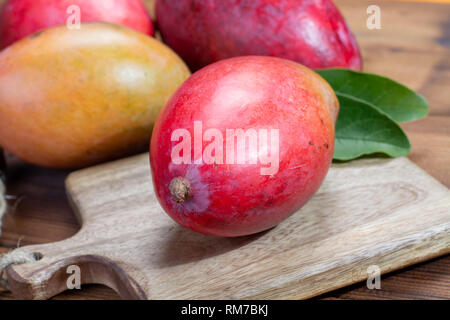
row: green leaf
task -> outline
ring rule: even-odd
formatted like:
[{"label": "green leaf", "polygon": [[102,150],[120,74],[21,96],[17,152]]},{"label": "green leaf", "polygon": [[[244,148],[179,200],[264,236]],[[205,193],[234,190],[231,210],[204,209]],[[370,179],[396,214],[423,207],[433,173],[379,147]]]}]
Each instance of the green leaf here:
[{"label": "green leaf", "polygon": [[334,159],[339,160],[350,160],[365,155],[376,153],[383,153],[393,157],[399,157],[408,155],[410,148],[410,144],[406,135],[400,127],[389,117],[370,105],[360,101],[348,98],[344,96],[338,96],[341,107],[339,116],[337,121],[335,134],[336,136],[335,144]]},{"label": "green leaf", "polygon": [[398,122],[404,122],[416,120],[425,117],[428,113],[428,103],[425,98],[403,85],[392,80],[378,75],[358,72],[346,69],[323,69],[321,70],[316,70],[333,88],[337,96],[340,96],[362,101],[376,108],[389,116],[394,120]]}]

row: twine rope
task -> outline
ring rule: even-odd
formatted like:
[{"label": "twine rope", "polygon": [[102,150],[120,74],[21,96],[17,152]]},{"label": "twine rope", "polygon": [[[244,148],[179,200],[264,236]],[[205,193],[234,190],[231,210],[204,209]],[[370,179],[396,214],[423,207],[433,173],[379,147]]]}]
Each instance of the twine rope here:
[{"label": "twine rope", "polygon": [[7,210],[6,193],[5,186],[3,181],[0,177],[0,237],[1,235],[2,227],[2,223],[3,217],[5,214]]},{"label": "twine rope", "polygon": [[5,269],[10,266],[20,264],[33,262],[37,260],[34,253],[28,253],[20,251],[11,251],[1,256],[0,257],[0,288],[6,290],[10,291],[7,280]]},{"label": "twine rope", "polygon": [[[28,253],[15,250],[17,251],[10,251],[10,252],[0,256],[0,289],[9,290],[5,269],[10,266],[13,265],[26,263],[33,262],[37,260],[36,256],[32,253]],[[3,218],[6,213],[8,208],[6,198],[6,189],[4,181],[3,171],[5,166],[5,161],[3,157],[3,151],[0,147],[0,237],[2,233],[2,222]]]},{"label": "twine rope", "polygon": [[1,146],[0,147],[0,237],[2,233],[2,226],[3,216],[6,214],[7,210],[6,191],[5,182],[6,162],[4,152]]}]

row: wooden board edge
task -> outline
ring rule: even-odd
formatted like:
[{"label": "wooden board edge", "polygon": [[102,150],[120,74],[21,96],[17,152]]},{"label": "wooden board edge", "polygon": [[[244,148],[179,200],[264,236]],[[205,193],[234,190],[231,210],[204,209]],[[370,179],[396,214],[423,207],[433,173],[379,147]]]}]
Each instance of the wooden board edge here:
[{"label": "wooden board edge", "polygon": [[[400,261],[395,264],[389,265],[389,267],[385,266],[386,262],[395,257],[395,254],[402,251],[402,249],[389,252],[380,256],[380,258],[387,261],[380,267],[381,275],[382,276],[401,269],[445,255],[450,254],[450,246],[435,246],[431,248],[427,246],[427,241],[431,238],[426,238],[421,241],[407,247],[411,250],[420,250],[424,253],[417,254],[410,259]],[[278,297],[275,299],[286,300],[297,300],[310,299],[323,294],[368,280],[368,277],[361,273],[353,274],[349,277],[345,275],[345,270],[341,274],[343,278],[339,283],[334,279],[329,279],[329,284],[326,289],[310,290],[306,292]],[[367,259],[362,258],[354,262],[353,266],[358,264],[363,266],[376,265],[376,263],[372,263],[374,259],[378,259],[374,256]],[[268,291],[246,297],[244,298],[249,300],[260,299],[271,299],[266,296],[273,290],[268,290]],[[334,271],[335,274],[340,274],[339,269],[342,267],[336,267],[314,275],[310,278],[316,278]],[[450,234],[447,228],[447,232],[438,233],[435,237],[445,241],[450,242]],[[294,282],[289,285],[294,288],[302,284]],[[310,281],[313,283],[316,281]]]}]

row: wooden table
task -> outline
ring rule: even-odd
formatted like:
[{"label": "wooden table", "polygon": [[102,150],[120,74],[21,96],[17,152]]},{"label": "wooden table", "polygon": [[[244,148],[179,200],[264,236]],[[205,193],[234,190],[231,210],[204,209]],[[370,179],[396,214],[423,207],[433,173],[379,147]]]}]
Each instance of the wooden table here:
[{"label": "wooden table", "polygon": [[[407,85],[424,95],[430,101],[430,114],[426,119],[403,125],[412,143],[411,159],[445,185],[450,187],[450,4],[436,3],[353,0],[338,0],[337,3],[357,37],[361,47],[365,62],[365,71],[386,75]],[[45,169],[25,164],[9,155],[8,160],[10,166],[9,176],[8,193],[19,197],[16,207],[7,214],[4,220],[3,234],[0,238],[0,254],[19,246],[52,242],[64,239],[76,233],[79,228],[65,197],[64,180],[69,172]],[[318,297],[324,299],[450,299],[450,256],[446,256],[390,274],[382,276],[381,290],[368,290],[364,282]],[[111,289],[97,285],[84,285],[82,289],[59,294],[55,299],[117,299],[118,297]],[[382,30],[367,30],[366,25],[366,8],[371,4],[379,5],[381,9]],[[0,291],[0,299],[14,299],[10,293]]]}]

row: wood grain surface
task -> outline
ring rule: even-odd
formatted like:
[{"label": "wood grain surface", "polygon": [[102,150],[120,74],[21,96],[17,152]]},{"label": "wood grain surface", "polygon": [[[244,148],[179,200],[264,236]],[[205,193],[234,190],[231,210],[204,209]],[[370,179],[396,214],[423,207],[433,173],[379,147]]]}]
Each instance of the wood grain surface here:
[{"label": "wood grain surface", "polygon": [[43,258],[36,262],[14,266],[7,269],[9,284],[16,297],[28,299],[47,299],[67,289],[67,266],[74,265],[80,266],[82,283],[98,283],[108,285],[126,299],[298,299],[309,298],[368,278],[368,267],[376,265],[382,274],[450,252],[450,191],[406,158],[390,159],[366,159],[333,165],[319,191],[307,205],[275,228],[252,236],[233,238],[204,236],[181,227],[164,213],[155,196],[151,179],[148,153],[138,156],[82,170],[71,174],[66,181],[67,192],[82,227],[74,237],[56,243],[23,247],[17,250],[29,253],[39,253]]},{"label": "wood grain surface", "polygon": [[[403,125],[409,136],[413,147],[409,158],[450,188],[450,89],[450,26],[449,21],[450,5],[434,3],[352,0],[341,0],[336,2],[356,35],[361,47],[365,61],[365,70],[385,75],[401,81],[422,94],[430,101],[430,116],[423,120]],[[68,172],[44,169],[25,164],[10,156],[8,160],[10,166],[8,192],[19,199],[9,201],[13,208],[5,218],[5,223],[0,243],[0,254],[18,246],[52,242],[65,239],[75,234],[79,227],[65,197],[64,190],[64,180]],[[368,290],[364,283],[338,290],[320,297],[324,299],[371,299],[384,298],[393,299],[450,298],[450,256],[448,256],[382,276],[382,290]],[[114,299],[118,297],[111,289],[96,285],[58,295],[55,299]],[[382,29],[370,31],[365,27],[366,9],[369,4],[378,4],[382,11]],[[0,293],[0,299],[13,299],[11,293]]]}]

